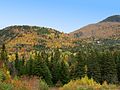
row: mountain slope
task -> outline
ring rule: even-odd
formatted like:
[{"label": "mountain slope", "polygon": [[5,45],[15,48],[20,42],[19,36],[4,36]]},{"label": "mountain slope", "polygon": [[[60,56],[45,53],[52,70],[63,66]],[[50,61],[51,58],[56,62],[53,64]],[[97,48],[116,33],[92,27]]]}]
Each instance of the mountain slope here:
[{"label": "mountain slope", "polygon": [[114,16],[109,17],[104,20],[100,22],[95,24],[91,24],[84,27],[75,31],[70,33],[71,38],[72,37],[79,38],[89,38],[104,39],[108,39],[112,38],[116,39],[120,39],[120,16],[116,15]]},{"label": "mountain slope", "polygon": [[110,22],[104,22],[102,23],[92,24],[84,27],[78,30],[71,33],[69,34],[73,37],[78,38],[92,38],[90,37],[99,38],[104,38],[102,39],[109,38],[120,38],[120,23],[114,22],[116,23]]},{"label": "mountain slope", "polygon": [[[47,28],[43,27],[31,26],[12,26],[5,28],[1,30],[0,31],[0,42],[1,42],[0,44],[6,43],[7,48],[11,50],[9,51],[15,51],[17,49],[22,50],[27,49],[25,50],[30,51],[36,48],[36,49],[49,48],[59,48],[57,47],[61,48],[64,47],[73,46],[71,42],[70,38],[68,38],[68,35],[55,30],[56,29]],[[70,42],[65,42],[68,41]]]}]

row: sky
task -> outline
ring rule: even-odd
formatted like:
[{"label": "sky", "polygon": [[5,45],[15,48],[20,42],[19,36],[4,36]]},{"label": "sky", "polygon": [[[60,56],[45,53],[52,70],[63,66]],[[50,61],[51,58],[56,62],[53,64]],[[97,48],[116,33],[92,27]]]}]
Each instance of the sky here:
[{"label": "sky", "polygon": [[78,29],[82,27],[92,23],[96,23],[104,19],[109,16],[114,15],[119,15],[120,13],[120,0],[0,0],[0,29],[1,29],[8,26],[15,25],[30,25],[34,26],[48,27],[56,29],[62,32],[68,33]]}]

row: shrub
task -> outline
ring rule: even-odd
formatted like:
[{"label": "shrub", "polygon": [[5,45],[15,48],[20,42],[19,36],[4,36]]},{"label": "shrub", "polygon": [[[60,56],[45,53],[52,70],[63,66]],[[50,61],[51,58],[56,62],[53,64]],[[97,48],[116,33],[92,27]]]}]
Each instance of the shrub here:
[{"label": "shrub", "polygon": [[40,79],[39,86],[39,90],[48,90],[49,88],[49,87],[45,81]]},{"label": "shrub", "polygon": [[0,68],[0,82],[6,79],[5,78],[5,77],[3,72]]},{"label": "shrub", "polygon": [[0,82],[0,90],[13,90],[13,85],[12,84],[8,84],[4,82],[2,82],[4,83]]},{"label": "shrub", "polygon": [[118,90],[116,85],[109,85],[105,82],[101,85],[93,80],[94,79],[89,79],[86,75],[85,77],[77,80],[73,80],[71,81],[67,84],[66,84],[61,88],[59,89],[62,90],[116,90],[117,89]]},{"label": "shrub", "polygon": [[24,81],[18,80],[17,80],[12,80],[12,85],[13,83],[14,89],[12,90],[29,90],[25,82],[24,84]]}]

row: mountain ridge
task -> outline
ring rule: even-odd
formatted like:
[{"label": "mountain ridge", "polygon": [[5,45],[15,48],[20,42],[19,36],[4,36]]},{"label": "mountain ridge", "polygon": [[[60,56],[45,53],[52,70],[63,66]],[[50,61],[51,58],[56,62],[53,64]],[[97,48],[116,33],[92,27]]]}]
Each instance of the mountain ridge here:
[{"label": "mountain ridge", "polygon": [[[120,22],[111,22],[116,20],[112,20],[110,23],[107,18],[100,22],[96,23],[85,26],[84,27],[72,32],[67,34],[63,32],[61,32],[51,28],[35,26],[23,25],[19,25],[11,26],[4,28],[0,30],[0,45],[4,44],[4,42],[9,50],[10,48],[10,51],[16,51],[14,50],[18,49],[22,50],[20,49],[26,48],[27,51],[30,51],[34,49],[54,48],[67,48],[74,47],[76,46],[75,42],[79,42],[79,40],[89,41],[96,40],[110,39],[113,40],[120,40]],[[110,19],[111,15],[110,17],[107,17]],[[113,18],[113,17],[115,18],[115,16],[111,17]],[[117,19],[118,17],[118,16],[116,17]]]}]

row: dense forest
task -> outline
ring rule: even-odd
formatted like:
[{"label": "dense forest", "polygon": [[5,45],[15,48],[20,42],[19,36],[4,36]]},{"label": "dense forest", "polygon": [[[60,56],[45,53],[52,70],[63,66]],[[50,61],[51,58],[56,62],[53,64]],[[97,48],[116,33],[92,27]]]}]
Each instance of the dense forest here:
[{"label": "dense forest", "polygon": [[[5,81],[5,82],[9,83],[16,78],[28,77],[30,78],[37,77],[44,81],[49,87],[58,86],[56,87],[61,87],[68,83],[72,80],[76,80],[84,78],[91,79],[95,80],[93,81],[102,85],[105,81],[108,84],[114,84],[119,85],[120,81],[120,51],[115,49],[116,50],[109,48],[105,49],[101,49],[104,47],[98,49],[93,46],[87,45],[75,50],[68,50],[70,51],[59,49],[61,48],[42,50],[31,52],[26,56],[25,54],[21,55],[17,51],[11,55],[9,55],[9,53],[6,49],[6,48],[5,44],[3,44],[1,49],[0,60],[0,69],[1,67],[0,77],[1,83]],[[0,89],[3,90],[10,90],[8,89]]]}]

